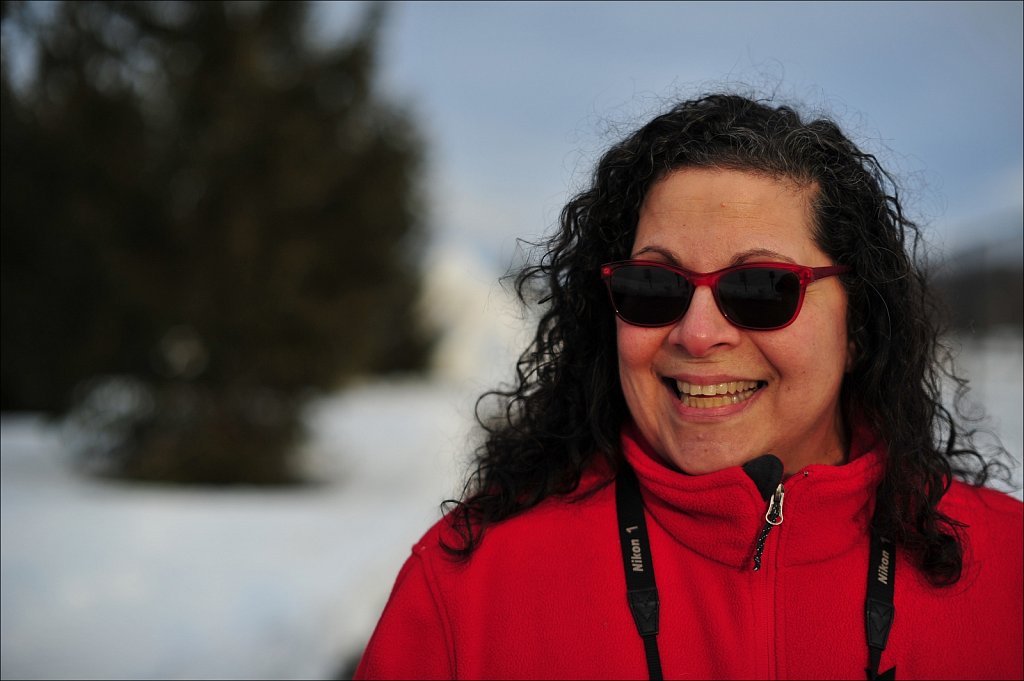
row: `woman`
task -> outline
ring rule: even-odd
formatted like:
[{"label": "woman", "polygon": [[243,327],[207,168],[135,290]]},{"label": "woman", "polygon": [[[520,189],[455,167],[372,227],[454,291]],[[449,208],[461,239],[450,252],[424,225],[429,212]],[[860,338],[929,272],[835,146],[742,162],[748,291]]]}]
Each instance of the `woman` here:
[{"label": "woman", "polygon": [[539,282],[546,304],[533,344],[520,360],[516,389],[501,394],[500,418],[485,420],[488,437],[462,501],[414,547],[357,671],[360,678],[917,678],[1022,678],[1022,504],[982,485],[995,471],[941,403],[938,334],[923,275],[914,262],[918,230],[902,211],[891,177],[828,120],[803,121],[795,111],[732,95],[714,95],[676,105],[609,150],[598,163],[591,187],[568,203],[542,262],[520,273],[520,295]]}]

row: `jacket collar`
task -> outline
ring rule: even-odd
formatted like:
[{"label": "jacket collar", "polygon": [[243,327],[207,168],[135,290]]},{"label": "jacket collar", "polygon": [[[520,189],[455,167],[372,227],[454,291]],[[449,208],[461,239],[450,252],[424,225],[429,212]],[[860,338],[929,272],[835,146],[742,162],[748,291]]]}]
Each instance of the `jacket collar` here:
[{"label": "jacket collar", "polygon": [[[626,459],[636,472],[648,514],[675,541],[708,558],[738,568],[751,568],[756,538],[764,525],[768,503],[749,472],[738,466],[698,476],[688,475],[667,466],[631,423],[622,430],[622,444]],[[882,475],[884,453],[870,432],[864,429],[855,429],[849,462],[840,466],[812,465],[782,481],[785,492],[783,522],[771,531],[777,535],[777,559],[783,565],[808,564],[833,558],[861,542],[866,545],[875,489]],[[761,488],[774,488],[778,481],[766,482],[761,475]]]}]

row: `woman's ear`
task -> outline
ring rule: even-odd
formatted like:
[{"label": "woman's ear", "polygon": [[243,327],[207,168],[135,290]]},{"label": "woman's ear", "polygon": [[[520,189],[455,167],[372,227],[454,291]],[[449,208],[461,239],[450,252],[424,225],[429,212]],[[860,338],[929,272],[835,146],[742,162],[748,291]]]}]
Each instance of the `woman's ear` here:
[{"label": "woman's ear", "polygon": [[851,338],[848,343],[845,365],[845,373],[850,373],[855,363],[857,354],[856,344]]}]

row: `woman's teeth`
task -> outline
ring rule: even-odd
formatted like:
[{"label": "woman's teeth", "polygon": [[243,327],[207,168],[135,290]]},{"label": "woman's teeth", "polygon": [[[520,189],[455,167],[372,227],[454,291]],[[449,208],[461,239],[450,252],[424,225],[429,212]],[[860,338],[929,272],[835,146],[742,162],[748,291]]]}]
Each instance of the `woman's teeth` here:
[{"label": "woman's teeth", "polygon": [[720,407],[745,401],[751,397],[759,387],[759,383],[755,381],[737,381],[703,385],[690,383],[683,381],[675,381],[677,393],[682,404],[687,407],[704,408]]}]

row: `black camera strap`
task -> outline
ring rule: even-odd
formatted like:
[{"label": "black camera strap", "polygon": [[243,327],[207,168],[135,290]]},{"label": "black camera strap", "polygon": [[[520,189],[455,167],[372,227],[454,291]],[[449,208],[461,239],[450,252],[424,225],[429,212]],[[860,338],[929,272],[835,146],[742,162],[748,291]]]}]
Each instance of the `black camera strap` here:
[{"label": "black camera strap", "polygon": [[[657,642],[660,603],[654,576],[653,563],[640,487],[634,471],[630,466],[624,465],[616,480],[616,506],[621,548],[626,579],[628,603],[638,631],[643,641],[649,675],[651,681],[661,681],[663,677]],[[881,673],[878,669],[895,614],[893,600],[896,564],[894,543],[883,537],[875,530],[879,505],[876,501],[875,518],[872,523],[865,617],[869,657],[869,665],[865,670],[869,681],[895,681],[895,666]]]},{"label": "black camera strap", "polygon": [[895,544],[889,539],[880,535],[877,529],[879,510],[883,505],[882,501],[884,492],[881,486],[876,493],[876,502],[874,515],[872,519],[870,553],[867,580],[867,595],[865,605],[865,621],[869,653],[869,666],[865,669],[868,681],[895,681],[895,666],[883,672],[878,671],[882,652],[885,648],[895,615],[894,598],[894,586],[896,574],[896,557]]},{"label": "black camera strap", "polygon": [[659,598],[655,582],[652,558],[639,483],[632,468],[625,464],[618,476],[616,486],[616,505],[621,546],[626,578],[628,603],[638,631],[643,640],[650,680],[657,681],[663,680],[657,641],[659,625]]}]

